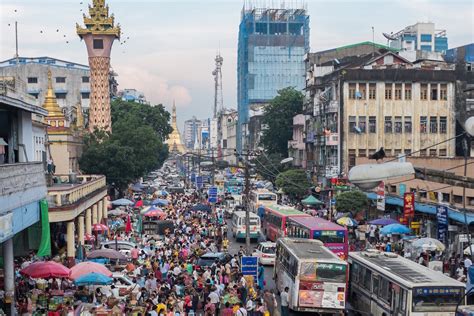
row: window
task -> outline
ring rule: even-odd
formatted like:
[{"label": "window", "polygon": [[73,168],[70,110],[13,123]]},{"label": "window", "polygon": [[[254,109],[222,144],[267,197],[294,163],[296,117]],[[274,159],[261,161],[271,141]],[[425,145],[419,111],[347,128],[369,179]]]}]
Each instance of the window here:
[{"label": "window", "polygon": [[369,156],[375,153],[376,151],[376,149],[369,149],[369,153],[368,151]]},{"label": "window", "polygon": [[377,295],[378,295],[379,289],[379,276],[374,275],[372,279],[373,283],[372,284],[373,288],[372,289],[372,293],[376,294]]},{"label": "window", "polygon": [[430,133],[437,133],[438,131],[438,121],[437,117],[432,116],[431,118],[430,116]]},{"label": "window", "polygon": [[447,149],[440,149],[439,152],[439,156],[446,157],[447,155]]},{"label": "window", "polygon": [[27,82],[31,84],[35,84],[38,83],[38,78],[36,77],[28,77],[27,80]]},{"label": "window", "polygon": [[440,87],[440,100],[447,100],[447,85],[445,84],[441,84]]},{"label": "window", "polygon": [[94,39],[93,42],[93,49],[102,49],[104,48],[103,41],[102,39]]},{"label": "window", "polygon": [[405,156],[410,156],[411,154],[411,149],[405,149],[404,152]]},{"label": "window", "polygon": [[412,123],[411,116],[405,116],[404,119],[404,132],[407,133],[411,133],[412,131]]},{"label": "window", "polygon": [[386,279],[382,277],[380,279],[380,288],[379,297],[386,302],[391,302],[391,283]]},{"label": "window", "polygon": [[405,84],[405,100],[411,100],[412,98],[412,85],[410,84]]},{"label": "window", "polygon": [[89,83],[90,82],[90,78],[87,76],[83,76],[82,79],[82,83]]},{"label": "window", "polygon": [[394,152],[394,156],[397,157],[400,155],[401,155],[401,149],[395,149]]},{"label": "window", "polygon": [[392,155],[392,149],[388,148],[384,148],[384,149],[386,156],[391,157]]},{"label": "window", "polygon": [[356,85],[355,83],[351,83],[350,85],[349,83],[349,99],[355,99],[356,97],[355,98],[356,92]]},{"label": "window", "polygon": [[226,149],[227,147],[227,139],[224,139],[223,141],[222,148]]},{"label": "window", "polygon": [[369,133],[376,133],[376,117],[374,116],[369,116]]},{"label": "window", "polygon": [[68,93],[55,93],[57,99],[65,99],[67,94]]},{"label": "window", "polygon": [[349,158],[348,156],[349,164],[349,169],[355,166],[356,164],[356,150],[354,149],[349,149]]},{"label": "window", "polygon": [[460,204],[463,203],[463,197],[459,195],[454,195],[453,197],[454,203]]},{"label": "window", "polygon": [[385,86],[385,99],[392,99],[392,84],[390,83],[386,83]]},{"label": "window", "polygon": [[427,133],[427,117],[425,116],[421,116],[420,119],[420,133]]},{"label": "window", "polygon": [[66,77],[56,77],[55,79],[56,83],[65,83],[66,81]]},{"label": "window", "polygon": [[359,98],[365,100],[367,96],[366,95],[366,91],[367,87],[366,89],[366,83],[360,83],[359,86]]},{"label": "window", "polygon": [[396,185],[390,185],[389,190],[390,193],[395,193],[397,192]]},{"label": "window", "polygon": [[385,133],[392,133],[393,131],[392,121],[392,117],[390,116],[386,116],[385,119],[384,129]]},{"label": "window", "polygon": [[366,157],[366,151],[367,153],[366,149],[359,149],[358,153],[359,151],[359,157]]},{"label": "window", "polygon": [[421,34],[420,37],[421,42],[432,42],[432,35],[430,34]]},{"label": "window", "polygon": [[356,131],[355,126],[356,128],[356,117],[354,116],[349,116],[349,133],[355,133]]},{"label": "window", "polygon": [[362,133],[366,133],[366,117],[364,116],[359,116],[359,122],[358,126],[361,132]]},{"label": "window", "polygon": [[90,97],[90,93],[88,92],[82,92],[81,94],[81,98],[84,99],[89,99]]},{"label": "window", "polygon": [[437,150],[435,149],[429,149],[429,156],[431,157],[435,157],[437,154]]},{"label": "window", "polygon": [[369,99],[375,100],[376,98],[376,84],[374,83],[370,83],[369,86]]},{"label": "window", "polygon": [[426,157],[427,155],[427,150],[423,150],[423,149],[419,151],[419,156],[422,157]]},{"label": "window", "polygon": [[402,117],[400,116],[396,116],[394,120],[394,132],[397,133],[402,133],[403,128],[402,121]]},{"label": "window", "polygon": [[363,277],[363,282],[362,286],[370,291],[371,291],[372,272],[372,271],[368,269],[365,269],[364,267],[365,272]]},{"label": "window", "polygon": [[396,84],[395,87],[395,100],[401,100],[402,98],[402,85],[400,84]]},{"label": "window", "polygon": [[439,129],[440,133],[445,134],[447,133],[447,117],[445,116],[441,116],[440,119]]},{"label": "window", "polygon": [[423,100],[427,100],[428,98],[428,89],[427,84],[421,84],[420,91],[420,99]]},{"label": "window", "polygon": [[438,91],[437,84],[431,84],[431,100],[438,100]]}]

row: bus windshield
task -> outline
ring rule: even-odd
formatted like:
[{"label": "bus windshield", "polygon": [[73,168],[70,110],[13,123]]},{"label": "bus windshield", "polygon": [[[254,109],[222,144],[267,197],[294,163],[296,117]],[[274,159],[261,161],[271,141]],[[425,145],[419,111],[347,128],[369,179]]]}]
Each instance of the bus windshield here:
[{"label": "bus windshield", "polygon": [[345,242],[344,237],[344,231],[328,230],[330,231],[314,231],[313,236],[314,239],[317,239],[321,241],[326,244],[327,243],[343,243]]},{"label": "bus windshield", "polygon": [[346,283],[346,267],[345,265],[329,263],[303,262],[301,265],[301,279],[303,280],[314,281],[329,282]]},{"label": "bus windshield", "polygon": [[276,199],[276,195],[274,194],[258,194],[258,200],[261,201],[275,201]]},{"label": "bus windshield", "polygon": [[425,287],[421,288],[413,288],[413,311],[416,312],[435,311],[445,306],[455,306],[460,300],[463,295],[463,291],[461,288],[437,287]]}]

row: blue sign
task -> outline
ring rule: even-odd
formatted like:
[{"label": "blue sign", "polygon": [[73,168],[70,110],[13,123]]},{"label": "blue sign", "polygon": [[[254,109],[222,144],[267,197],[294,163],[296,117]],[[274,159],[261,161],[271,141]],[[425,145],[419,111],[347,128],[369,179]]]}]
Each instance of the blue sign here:
[{"label": "blue sign", "polygon": [[210,187],[208,191],[208,194],[211,195],[217,195],[218,191],[217,187]]},{"label": "blue sign", "polygon": [[192,173],[190,178],[192,182],[195,182],[196,174],[194,173]]},{"label": "blue sign", "polygon": [[335,199],[331,199],[331,205],[335,205],[336,204],[336,200]]},{"label": "blue sign", "polygon": [[196,179],[196,186],[199,190],[200,189],[203,187],[203,177],[201,176],[197,176]]},{"label": "blue sign", "polygon": [[448,222],[448,209],[446,206],[440,205],[437,208],[438,233],[437,235],[438,239],[442,242],[445,243],[447,242]]},{"label": "blue sign", "polygon": [[217,196],[209,196],[208,198],[208,202],[211,203],[217,203],[218,200]]},{"label": "blue sign", "polygon": [[406,185],[404,184],[400,184],[399,187],[399,195],[403,197],[406,191]]},{"label": "blue sign", "polygon": [[243,256],[241,260],[241,273],[244,275],[249,275],[254,276],[255,280],[258,276],[258,257],[244,256]]}]

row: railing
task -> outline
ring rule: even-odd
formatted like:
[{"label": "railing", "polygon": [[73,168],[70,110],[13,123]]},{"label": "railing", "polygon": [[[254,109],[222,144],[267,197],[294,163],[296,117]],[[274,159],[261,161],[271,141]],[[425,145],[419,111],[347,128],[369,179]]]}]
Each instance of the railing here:
[{"label": "railing", "polygon": [[[53,186],[48,188],[48,201],[51,207],[59,207],[73,204],[95,192],[106,188],[106,180],[105,176],[99,175],[78,175],[77,179],[79,183],[75,184],[65,183],[57,187]],[[59,175],[58,177],[62,180],[68,181],[67,180],[69,176],[65,175]]]}]

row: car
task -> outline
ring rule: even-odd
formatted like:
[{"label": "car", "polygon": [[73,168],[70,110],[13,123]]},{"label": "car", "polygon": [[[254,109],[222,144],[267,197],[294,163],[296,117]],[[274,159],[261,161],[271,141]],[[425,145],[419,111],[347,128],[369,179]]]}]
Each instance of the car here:
[{"label": "car", "polygon": [[276,251],[276,243],[272,242],[260,242],[253,252],[252,256],[257,257],[259,258],[259,262],[263,265],[274,265],[275,263]]},{"label": "car", "polygon": [[[112,240],[114,241],[110,241],[101,243],[101,248],[104,249],[110,249],[117,250],[123,254],[127,256],[131,256],[130,255],[131,250],[138,244],[131,242],[120,240],[116,240],[118,241]],[[151,251],[148,250],[140,247],[138,247],[139,251],[143,250],[146,254],[150,254]]]},{"label": "car", "polygon": [[232,258],[233,257],[229,254],[224,252],[210,252],[203,255],[198,259],[197,264],[200,267],[204,267],[211,266],[218,259],[219,263],[224,264],[228,263]]}]

